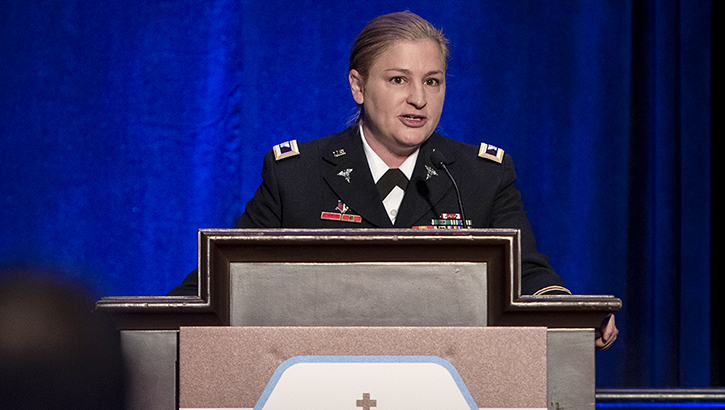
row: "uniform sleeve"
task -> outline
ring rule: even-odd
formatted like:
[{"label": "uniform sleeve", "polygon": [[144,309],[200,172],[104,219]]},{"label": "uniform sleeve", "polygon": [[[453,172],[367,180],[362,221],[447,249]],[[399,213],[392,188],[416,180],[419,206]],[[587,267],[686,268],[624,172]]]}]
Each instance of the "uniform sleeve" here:
[{"label": "uniform sleeve", "polygon": [[198,296],[198,270],[194,269],[183,281],[169,292],[168,292],[166,296]]},{"label": "uniform sleeve", "polygon": [[278,228],[282,226],[282,209],[276,172],[277,168],[273,153],[270,151],[265,155],[262,172],[262,182],[256,191],[254,197],[247,202],[244,213],[238,218],[236,228]]},{"label": "uniform sleeve", "polygon": [[516,175],[513,161],[510,156],[506,155],[502,164],[503,168],[503,176],[494,201],[492,216],[492,227],[497,228],[515,228],[521,230],[522,294],[569,294],[558,274],[551,267],[547,256],[537,251],[536,242],[521,199],[521,194],[515,186]]}]

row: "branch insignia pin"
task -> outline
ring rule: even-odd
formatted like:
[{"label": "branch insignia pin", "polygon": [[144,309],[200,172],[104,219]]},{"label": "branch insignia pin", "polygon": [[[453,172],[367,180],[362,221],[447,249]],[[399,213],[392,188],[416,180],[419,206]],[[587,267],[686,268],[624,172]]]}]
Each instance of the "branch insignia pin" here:
[{"label": "branch insignia pin", "polygon": [[438,176],[438,174],[433,168],[426,164],[425,167],[427,171],[426,180],[428,180],[432,177],[434,176]]},{"label": "branch insignia pin", "polygon": [[350,177],[350,175],[353,170],[352,168],[348,168],[339,172],[337,175],[342,177],[347,181],[345,182],[349,183],[351,182]]}]

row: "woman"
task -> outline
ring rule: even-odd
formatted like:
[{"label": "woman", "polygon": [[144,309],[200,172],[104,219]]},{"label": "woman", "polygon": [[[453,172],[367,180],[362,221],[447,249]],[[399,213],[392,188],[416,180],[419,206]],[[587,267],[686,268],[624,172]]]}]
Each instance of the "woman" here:
[{"label": "woman", "polygon": [[[409,11],[380,16],[369,23],[356,38],[350,58],[349,81],[352,95],[359,107],[359,117],[354,125],[341,133],[299,144],[293,140],[279,145],[266,155],[263,167],[263,181],[236,224],[238,228],[405,228],[427,226],[459,211],[458,197],[451,182],[438,167],[444,161],[461,188],[461,201],[467,211],[466,218],[474,228],[516,228],[521,230],[522,260],[522,293],[527,294],[569,294],[560,278],[549,265],[547,256],[537,252],[534,238],[519,193],[514,184],[516,178],[512,159],[500,149],[484,144],[479,147],[461,143],[434,133],[442,112],[446,88],[445,75],[449,52],[446,38],[427,21]],[[597,342],[598,347],[607,347],[616,337],[613,318]],[[196,294],[196,274],[192,273],[184,283],[170,294],[188,293]]]},{"label": "woman", "polygon": [[[459,213],[457,196],[451,182],[430,157],[436,151],[448,158],[448,168],[457,180],[472,228],[517,228],[522,230],[523,293],[540,294],[548,292],[569,293],[549,264],[546,256],[539,254],[519,194],[514,185],[515,173],[511,158],[495,148],[479,157],[479,147],[465,144],[441,136],[434,132],[440,118],[445,97],[445,76],[448,54],[447,39],[427,21],[409,11],[381,16],[370,22],[357,37],[350,57],[349,80],[352,94],[360,113],[355,125],[340,133],[297,145],[295,140],[279,145],[265,157],[262,183],[237,223],[237,228],[370,228],[427,226],[444,214]],[[399,169],[405,177],[383,196],[376,185],[389,169]]]}]

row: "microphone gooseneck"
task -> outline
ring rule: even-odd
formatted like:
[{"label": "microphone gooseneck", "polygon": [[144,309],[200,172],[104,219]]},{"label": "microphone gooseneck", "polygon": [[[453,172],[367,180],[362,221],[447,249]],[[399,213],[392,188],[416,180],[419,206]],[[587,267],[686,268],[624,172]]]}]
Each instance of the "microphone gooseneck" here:
[{"label": "microphone gooseneck", "polygon": [[464,211],[461,197],[459,189],[457,184],[455,180],[446,166],[447,162],[445,155],[439,151],[435,150],[431,154],[431,160],[436,168],[444,170],[447,175],[451,181],[455,190],[457,198],[459,210],[461,215],[463,227],[468,228],[467,220]]}]

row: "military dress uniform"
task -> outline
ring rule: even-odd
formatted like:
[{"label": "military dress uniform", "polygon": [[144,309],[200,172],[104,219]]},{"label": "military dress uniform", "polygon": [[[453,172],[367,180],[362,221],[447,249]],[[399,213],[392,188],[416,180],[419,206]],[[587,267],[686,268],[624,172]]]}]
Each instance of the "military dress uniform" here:
[{"label": "military dress uniform", "polygon": [[[483,144],[479,147],[455,141],[435,133],[421,145],[413,172],[393,224],[382,202],[368,164],[358,126],[353,126],[340,133],[300,144],[290,141],[277,146],[265,156],[262,173],[263,181],[237,222],[237,228],[406,228],[429,225],[442,214],[459,212],[458,202],[452,182],[431,160],[431,154],[437,150],[445,156],[448,169],[457,181],[465,211],[472,228],[512,228],[521,230],[522,294],[568,293],[560,278],[549,265],[548,258],[537,251],[534,237],[523,206],[520,193],[514,186],[516,177],[512,159],[500,149]],[[196,294],[197,276],[193,271],[183,283],[173,290],[169,295]]]}]

